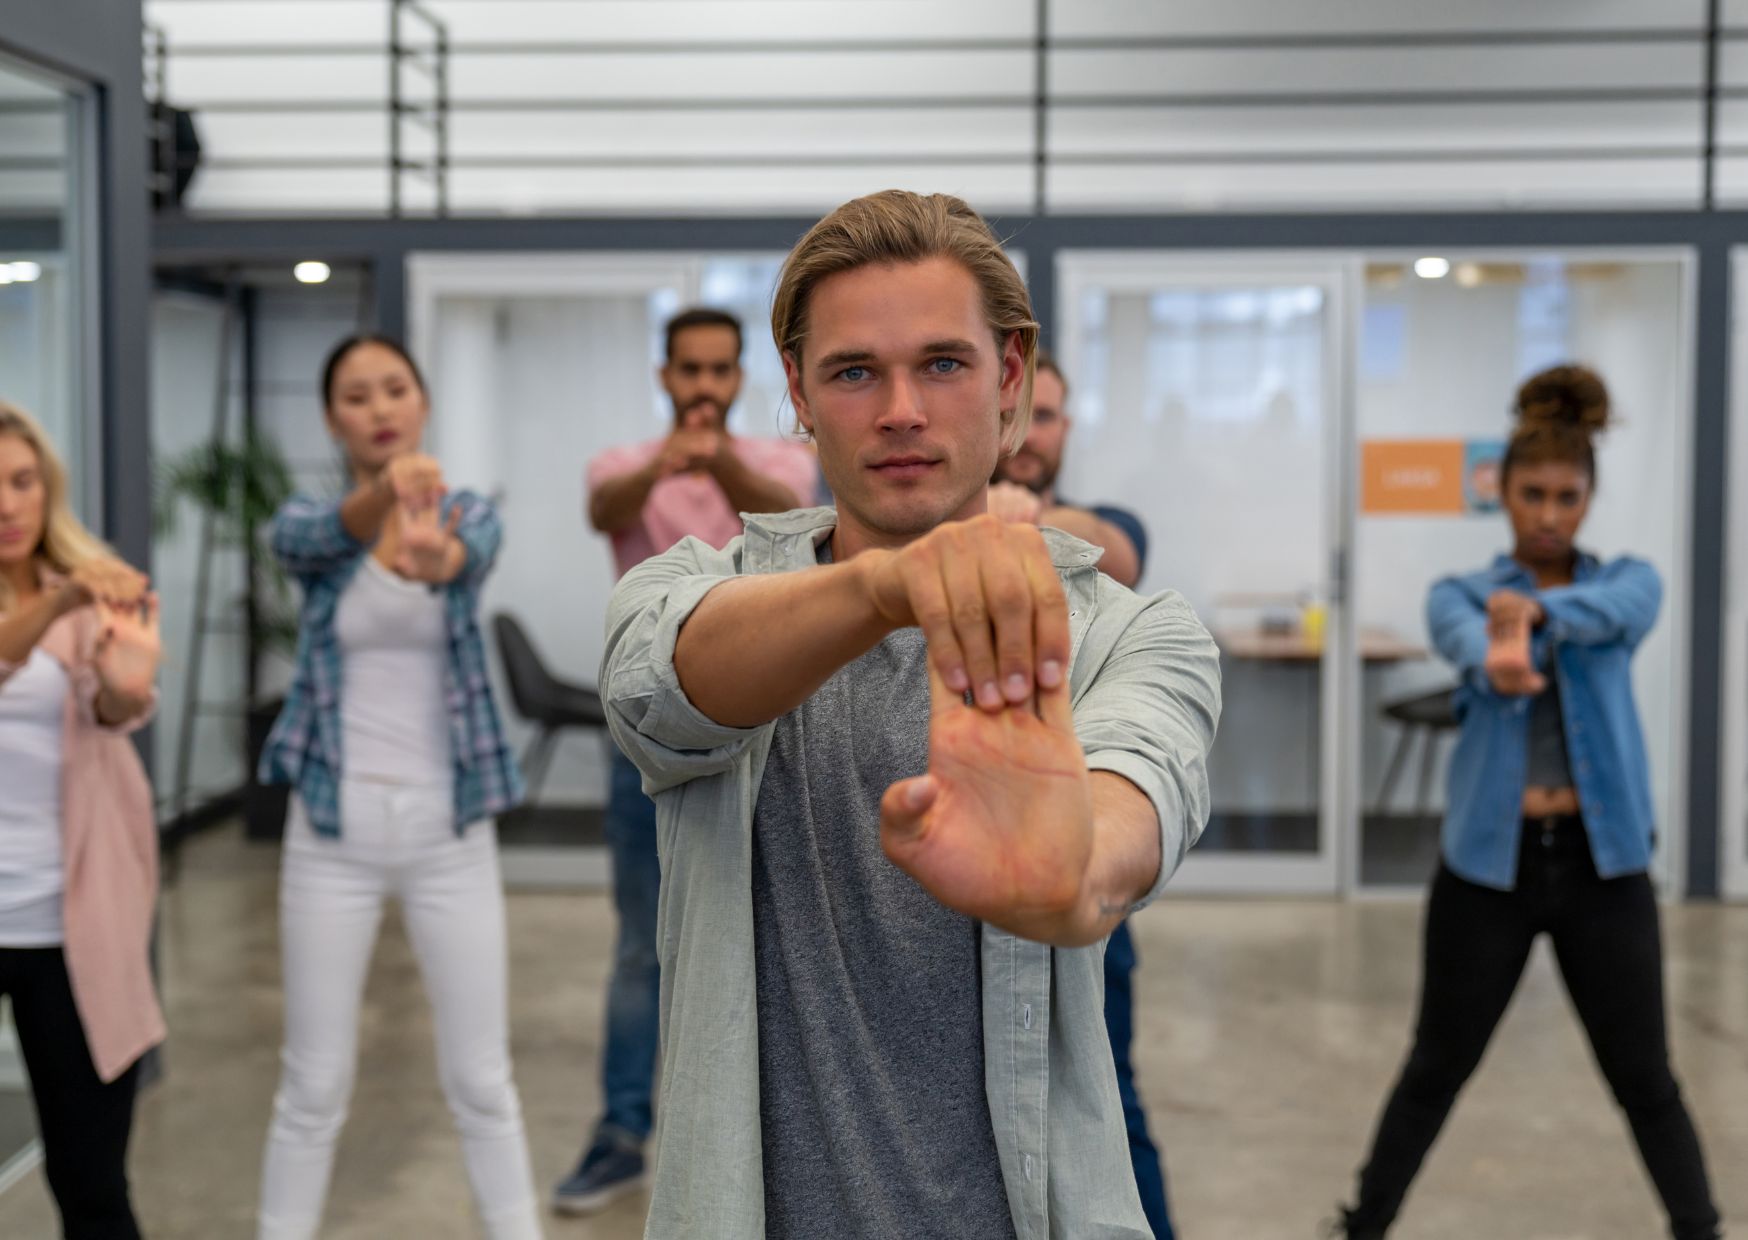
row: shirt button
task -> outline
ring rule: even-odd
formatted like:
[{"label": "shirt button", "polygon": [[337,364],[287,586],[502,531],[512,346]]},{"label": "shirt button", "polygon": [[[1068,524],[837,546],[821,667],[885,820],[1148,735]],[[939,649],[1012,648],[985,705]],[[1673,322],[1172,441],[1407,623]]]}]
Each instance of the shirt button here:
[{"label": "shirt button", "polygon": [[1029,1003],[1022,1006],[1022,1022],[1025,1029],[1030,1030],[1032,1023],[1032,1015],[1031,1006]]},{"label": "shirt button", "polygon": [[1033,1178],[1033,1160],[1032,1155],[1028,1154],[1024,1156],[1023,1165],[1024,1176],[1029,1183]]}]

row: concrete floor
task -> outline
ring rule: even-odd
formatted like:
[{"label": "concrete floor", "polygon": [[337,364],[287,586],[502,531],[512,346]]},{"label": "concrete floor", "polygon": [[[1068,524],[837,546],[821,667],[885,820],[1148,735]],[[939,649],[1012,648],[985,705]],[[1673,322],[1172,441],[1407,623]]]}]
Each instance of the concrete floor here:
[{"label": "concrete floor", "polygon": [[[1416,983],[1419,907],[1410,903],[1167,900],[1136,919],[1142,970],[1136,1064],[1168,1163],[1175,1213],[1185,1240],[1307,1240],[1349,1186],[1379,1104],[1403,1053]],[[277,854],[226,831],[194,841],[163,907],[165,990],[171,1028],[167,1079],[142,1100],[131,1162],[142,1225],[155,1240],[234,1240],[251,1235],[259,1156],[275,1081],[280,1018],[274,892]],[[1516,1003],[1409,1201],[1400,1240],[1652,1240],[1665,1232],[1623,1125],[1596,1074],[1547,956],[1540,948]],[[457,1145],[438,1091],[424,1000],[408,944],[391,918],[370,978],[358,1092],[339,1158],[325,1235],[332,1240],[445,1240],[475,1235]],[[612,930],[611,905],[601,896],[517,894],[510,901],[515,1065],[542,1189],[568,1168],[598,1101],[594,1075],[601,995]],[[1726,1217],[1748,1215],[1748,909],[1690,906],[1667,910],[1670,999],[1676,1062],[1695,1110]],[[38,1172],[0,1198],[0,1237],[53,1237],[52,1213]],[[628,1240],[641,1235],[639,1200],[592,1220],[552,1222],[553,1240]]]}]

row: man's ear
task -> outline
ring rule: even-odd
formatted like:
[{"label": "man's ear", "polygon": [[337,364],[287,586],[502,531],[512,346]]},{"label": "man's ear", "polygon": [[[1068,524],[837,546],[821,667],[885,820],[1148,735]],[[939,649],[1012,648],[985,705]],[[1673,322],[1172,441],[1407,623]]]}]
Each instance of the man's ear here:
[{"label": "man's ear", "polygon": [[790,400],[795,409],[799,426],[810,436],[814,434],[813,420],[803,388],[800,365],[793,352],[785,352],[782,357]]}]

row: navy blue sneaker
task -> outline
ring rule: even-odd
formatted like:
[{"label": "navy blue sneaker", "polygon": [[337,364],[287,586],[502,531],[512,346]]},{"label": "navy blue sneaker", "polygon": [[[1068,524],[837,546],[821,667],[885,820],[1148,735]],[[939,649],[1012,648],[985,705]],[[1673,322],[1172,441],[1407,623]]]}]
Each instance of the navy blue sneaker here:
[{"label": "navy blue sneaker", "polygon": [[585,1215],[601,1210],[618,1198],[643,1188],[647,1182],[645,1159],[638,1147],[610,1137],[597,1138],[574,1172],[555,1188],[552,1203],[555,1212],[566,1215]]}]

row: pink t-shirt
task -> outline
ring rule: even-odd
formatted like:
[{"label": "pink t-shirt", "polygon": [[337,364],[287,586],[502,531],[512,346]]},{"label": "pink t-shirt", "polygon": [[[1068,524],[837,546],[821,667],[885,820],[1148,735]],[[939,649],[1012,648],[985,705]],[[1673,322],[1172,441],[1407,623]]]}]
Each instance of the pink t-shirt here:
[{"label": "pink t-shirt", "polygon": [[[665,552],[687,536],[696,536],[718,550],[743,531],[742,521],[719,484],[707,474],[677,474],[661,480],[651,489],[639,519],[610,535],[618,572],[621,576],[646,559]],[[800,506],[812,505],[816,494],[818,471],[812,451],[798,443],[782,440],[736,438],[731,442],[738,457],[749,470],[789,488]],[[645,467],[660,453],[666,438],[608,449],[589,462],[585,484],[590,494],[603,483]]]}]

